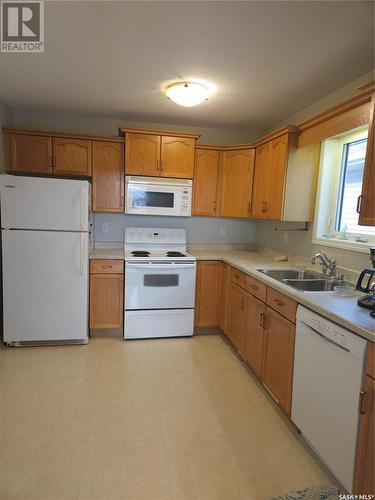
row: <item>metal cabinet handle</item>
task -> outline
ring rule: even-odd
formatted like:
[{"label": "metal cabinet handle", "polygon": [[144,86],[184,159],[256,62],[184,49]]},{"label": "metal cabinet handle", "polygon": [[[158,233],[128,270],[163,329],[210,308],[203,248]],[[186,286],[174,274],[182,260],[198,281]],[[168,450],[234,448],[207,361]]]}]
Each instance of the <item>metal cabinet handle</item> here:
[{"label": "metal cabinet handle", "polygon": [[243,298],[241,298],[241,310],[244,310],[245,308],[245,299]]},{"label": "metal cabinet handle", "polygon": [[48,167],[51,168],[53,167],[53,162],[52,157],[48,157]]},{"label": "metal cabinet handle", "polygon": [[264,330],[265,326],[265,317],[266,317],[265,313],[261,313],[260,316],[260,325]]},{"label": "metal cabinet handle", "polygon": [[264,213],[268,212],[267,211],[267,201],[263,201],[262,204],[261,212]]},{"label": "metal cabinet handle", "polygon": [[124,195],[121,195],[121,201],[120,199],[121,207],[124,207]]},{"label": "metal cabinet handle", "polygon": [[216,212],[216,199],[213,203],[213,211]]},{"label": "metal cabinet handle", "polygon": [[363,195],[359,195],[357,199],[356,213],[357,212],[359,214],[361,213],[362,205]]},{"label": "metal cabinet handle", "polygon": [[363,390],[360,391],[359,400],[359,410],[360,414],[364,415],[366,412],[366,406],[365,408],[367,397],[367,392]]}]

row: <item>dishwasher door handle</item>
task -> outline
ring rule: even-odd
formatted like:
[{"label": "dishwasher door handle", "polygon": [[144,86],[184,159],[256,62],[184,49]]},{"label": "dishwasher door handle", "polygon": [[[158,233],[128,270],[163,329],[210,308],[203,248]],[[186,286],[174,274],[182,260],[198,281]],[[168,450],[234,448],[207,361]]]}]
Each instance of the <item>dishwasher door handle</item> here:
[{"label": "dishwasher door handle", "polygon": [[322,338],[326,341],[342,349],[347,352],[351,352],[350,349],[347,348],[339,344],[327,337],[317,330],[307,323],[305,321],[301,320],[304,325],[306,326]]}]

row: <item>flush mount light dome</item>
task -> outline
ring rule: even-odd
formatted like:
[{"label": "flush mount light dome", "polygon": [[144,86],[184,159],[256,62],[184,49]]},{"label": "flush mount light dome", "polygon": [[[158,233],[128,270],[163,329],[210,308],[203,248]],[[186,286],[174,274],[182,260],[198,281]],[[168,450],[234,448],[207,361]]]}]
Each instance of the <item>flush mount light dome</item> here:
[{"label": "flush mount light dome", "polygon": [[182,106],[187,107],[192,107],[197,105],[203,102],[208,99],[209,93],[209,89],[204,85],[200,83],[194,82],[178,82],[168,86],[165,92],[168,98],[169,98],[174,102]]}]

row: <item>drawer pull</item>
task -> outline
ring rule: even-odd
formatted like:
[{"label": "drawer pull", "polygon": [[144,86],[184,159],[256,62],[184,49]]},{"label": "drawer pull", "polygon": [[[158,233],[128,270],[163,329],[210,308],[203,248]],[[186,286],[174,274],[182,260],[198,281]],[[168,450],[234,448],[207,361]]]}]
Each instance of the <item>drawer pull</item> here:
[{"label": "drawer pull", "polygon": [[265,313],[261,313],[260,316],[260,328],[261,326],[264,330],[265,326]]},{"label": "drawer pull", "polygon": [[285,304],[282,300],[275,298],[274,301],[280,306],[284,306]]},{"label": "drawer pull", "polygon": [[250,288],[254,290],[258,290],[258,286],[256,285],[251,285]]}]

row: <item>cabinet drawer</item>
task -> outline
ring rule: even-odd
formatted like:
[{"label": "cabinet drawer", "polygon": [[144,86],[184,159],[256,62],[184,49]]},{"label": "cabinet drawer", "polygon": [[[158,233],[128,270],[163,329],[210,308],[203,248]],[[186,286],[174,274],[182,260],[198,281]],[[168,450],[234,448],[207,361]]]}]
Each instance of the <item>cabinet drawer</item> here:
[{"label": "cabinet drawer", "polygon": [[123,273],[123,260],[110,260],[99,259],[95,260],[90,260],[90,274],[101,273],[108,273],[112,274]]},{"label": "cabinet drawer", "polygon": [[230,277],[231,281],[232,281],[241,287],[245,289],[246,283],[246,274],[243,273],[237,269],[233,267],[231,269]]},{"label": "cabinet drawer", "polygon": [[296,302],[283,294],[273,289],[274,288],[267,287],[267,304],[269,306],[294,323],[295,323],[297,304]]},{"label": "cabinet drawer", "polygon": [[370,342],[368,342],[367,359],[367,367],[366,371],[367,375],[368,375],[374,379],[375,379],[375,354],[374,343]]},{"label": "cabinet drawer", "polygon": [[267,289],[266,285],[255,279],[250,276],[246,276],[246,290],[261,300],[261,301],[266,302],[266,289]]}]

